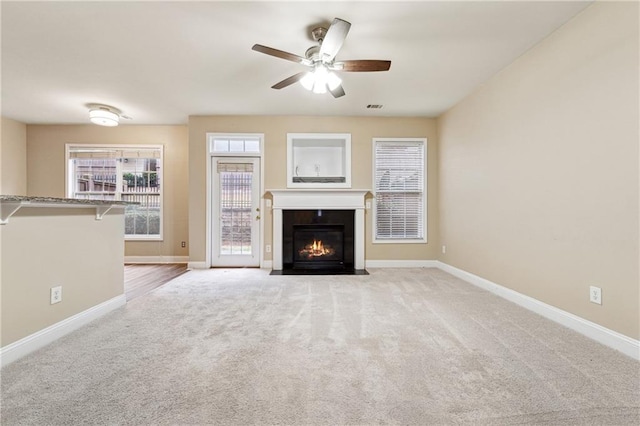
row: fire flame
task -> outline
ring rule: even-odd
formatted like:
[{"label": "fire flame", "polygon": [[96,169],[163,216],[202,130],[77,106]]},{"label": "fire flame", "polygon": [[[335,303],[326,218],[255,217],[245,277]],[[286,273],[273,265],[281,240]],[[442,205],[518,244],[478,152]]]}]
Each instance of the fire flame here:
[{"label": "fire flame", "polygon": [[300,255],[305,255],[309,258],[323,256],[328,255],[332,255],[334,252],[334,250],[328,247],[326,249],[321,240],[316,240],[314,239],[312,244],[309,244],[303,248],[305,249],[300,250]]},{"label": "fire flame", "polygon": [[324,253],[324,249],[323,244],[321,240],[317,241],[315,239],[312,245],[312,249],[315,253],[316,252]]}]

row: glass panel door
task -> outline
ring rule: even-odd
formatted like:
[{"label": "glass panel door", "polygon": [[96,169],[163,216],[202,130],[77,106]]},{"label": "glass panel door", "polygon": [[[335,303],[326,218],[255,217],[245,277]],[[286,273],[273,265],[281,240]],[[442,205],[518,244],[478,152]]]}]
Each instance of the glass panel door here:
[{"label": "glass panel door", "polygon": [[212,157],[212,182],[213,192],[212,203],[212,247],[212,266],[220,267],[233,266],[242,266],[246,267],[259,266],[259,222],[260,218],[259,203],[259,180],[260,176],[258,159],[245,157],[236,158],[222,157]]}]

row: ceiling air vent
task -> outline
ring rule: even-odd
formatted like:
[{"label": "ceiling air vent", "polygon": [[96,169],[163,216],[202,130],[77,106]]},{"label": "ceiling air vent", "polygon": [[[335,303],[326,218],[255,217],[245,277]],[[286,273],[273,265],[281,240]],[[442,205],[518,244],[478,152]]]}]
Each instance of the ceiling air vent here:
[{"label": "ceiling air vent", "polygon": [[380,109],[384,106],[383,105],[377,104],[369,104],[368,106],[367,104],[367,109]]}]

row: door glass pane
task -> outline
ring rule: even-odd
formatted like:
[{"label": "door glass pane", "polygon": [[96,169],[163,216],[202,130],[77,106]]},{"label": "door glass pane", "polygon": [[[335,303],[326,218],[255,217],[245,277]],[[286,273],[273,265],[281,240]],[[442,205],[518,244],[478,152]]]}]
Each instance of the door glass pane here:
[{"label": "door glass pane", "polygon": [[260,151],[260,147],[259,140],[255,139],[253,140],[245,140],[245,152],[252,152],[259,153]]},{"label": "door glass pane", "polygon": [[244,141],[242,140],[230,140],[230,146],[229,150],[232,152],[243,152],[244,150]]},{"label": "door glass pane", "polygon": [[218,152],[228,152],[229,150],[229,141],[227,140],[216,139],[215,141],[214,139],[214,144],[213,151]]},{"label": "door glass pane", "polygon": [[253,216],[252,207],[252,185],[253,173],[248,171],[220,171],[220,199],[221,210],[220,214],[221,238],[221,255],[251,255],[251,228]]}]

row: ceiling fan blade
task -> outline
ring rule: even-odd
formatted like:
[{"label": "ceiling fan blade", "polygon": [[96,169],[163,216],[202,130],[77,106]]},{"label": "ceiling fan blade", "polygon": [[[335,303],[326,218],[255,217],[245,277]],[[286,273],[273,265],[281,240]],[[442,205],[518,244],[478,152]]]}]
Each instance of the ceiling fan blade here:
[{"label": "ceiling fan blade", "polygon": [[333,90],[330,90],[330,93],[335,97],[333,98],[338,98],[345,95],[345,92],[342,86],[341,84]]},{"label": "ceiling fan blade", "polygon": [[287,52],[258,44],[255,44],[252,48],[252,50],[272,56],[287,60],[309,66],[311,66],[312,62],[306,58]]},{"label": "ceiling fan blade", "polygon": [[354,72],[365,72],[384,71],[388,71],[391,65],[391,61],[385,60],[348,60],[344,61],[336,62],[329,68],[337,71]]},{"label": "ceiling fan blade", "polygon": [[297,82],[304,77],[307,73],[306,70],[305,72],[301,72],[291,76],[279,82],[272,86],[273,89],[281,89]]},{"label": "ceiling fan blade", "polygon": [[319,55],[328,62],[332,61],[342,46],[349,31],[351,24],[348,22],[338,18],[335,18],[328,30],[321,45]]}]

